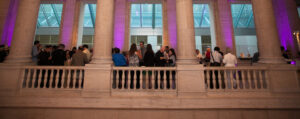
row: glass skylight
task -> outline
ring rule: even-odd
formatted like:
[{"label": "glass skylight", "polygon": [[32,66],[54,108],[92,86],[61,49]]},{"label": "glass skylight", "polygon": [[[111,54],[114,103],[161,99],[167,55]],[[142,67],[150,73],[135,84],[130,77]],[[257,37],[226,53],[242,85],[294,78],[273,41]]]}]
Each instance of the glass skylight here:
[{"label": "glass skylight", "polygon": [[194,27],[210,27],[210,19],[209,8],[208,4],[193,4],[193,8],[194,20]]},{"label": "glass skylight", "polygon": [[158,27],[162,27],[162,5],[160,4],[132,4],[131,7],[131,27],[150,27],[154,28]]},{"label": "glass skylight", "polygon": [[61,19],[62,14],[63,4],[41,4],[40,7],[39,11],[38,20],[37,26],[40,27],[60,27]]},{"label": "glass skylight", "polygon": [[233,20],[233,24],[234,28],[253,28],[255,27],[253,14],[252,5],[250,4],[232,4],[231,7],[232,14]]},{"label": "glass skylight", "polygon": [[95,27],[96,11],[96,4],[86,4],[84,10],[84,25],[82,26],[87,27]]}]

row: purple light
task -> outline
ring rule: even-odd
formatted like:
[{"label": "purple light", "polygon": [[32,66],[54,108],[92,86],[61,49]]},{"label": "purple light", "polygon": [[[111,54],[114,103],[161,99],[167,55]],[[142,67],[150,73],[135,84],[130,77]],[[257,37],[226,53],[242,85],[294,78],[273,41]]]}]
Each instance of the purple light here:
[{"label": "purple light", "polygon": [[296,61],[291,61],[292,66],[293,65],[296,65]]},{"label": "purple light", "polygon": [[121,49],[122,50],[123,50],[125,38],[125,26],[126,10],[126,1],[124,0],[116,0],[115,8],[118,8],[116,9],[115,9],[114,28],[114,46]]},{"label": "purple light", "polygon": [[177,49],[177,33],[176,18],[176,0],[168,0],[167,3],[168,19],[168,30],[169,34],[170,46],[172,48]]},{"label": "purple light", "polygon": [[285,47],[285,49],[286,51],[288,47],[291,51],[292,50],[296,49],[293,41],[292,28],[290,27],[290,23],[289,21],[287,8],[285,6],[285,1],[281,0],[273,0],[274,9],[277,25],[278,32],[281,45],[281,46]]},{"label": "purple light", "polygon": [[75,8],[76,4],[76,0],[66,0],[65,7],[64,5],[65,9],[63,10],[65,10],[62,23],[63,27],[62,25],[61,41],[60,43],[65,44],[66,48],[67,49],[71,48],[72,42],[73,25],[74,21]]},{"label": "purple light", "polygon": [[221,25],[222,23],[221,30],[222,38],[224,39],[223,42],[225,42],[226,47],[232,49],[233,47],[233,29],[231,13],[230,3],[229,2],[225,0],[220,0],[222,1],[218,1],[219,11],[219,18],[221,23],[222,21]]},{"label": "purple light", "polygon": [[19,0],[11,0],[10,3],[6,19],[4,29],[3,27],[3,32],[2,37],[1,44],[5,44],[9,46],[11,45],[11,41],[13,36],[14,29],[17,13],[18,6]]}]

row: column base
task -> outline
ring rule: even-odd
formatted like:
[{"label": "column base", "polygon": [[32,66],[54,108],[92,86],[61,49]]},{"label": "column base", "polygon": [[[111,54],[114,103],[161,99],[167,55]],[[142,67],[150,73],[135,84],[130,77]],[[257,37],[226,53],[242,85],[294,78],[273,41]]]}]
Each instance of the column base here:
[{"label": "column base", "polygon": [[93,58],[91,62],[89,63],[92,64],[113,64],[112,58]]},{"label": "column base", "polygon": [[34,65],[34,61],[33,63],[31,57],[25,57],[27,56],[23,57],[12,57],[8,56],[6,60],[3,62],[6,64],[11,64],[26,65]]},{"label": "column base", "polygon": [[284,58],[279,57],[275,57],[269,58],[271,57],[263,58],[260,57],[258,63],[267,64],[286,64],[285,60],[284,59]]},{"label": "column base", "polygon": [[176,64],[177,64],[190,65],[188,64],[193,65],[198,64],[197,60],[195,59],[190,59],[178,58],[176,62]]}]

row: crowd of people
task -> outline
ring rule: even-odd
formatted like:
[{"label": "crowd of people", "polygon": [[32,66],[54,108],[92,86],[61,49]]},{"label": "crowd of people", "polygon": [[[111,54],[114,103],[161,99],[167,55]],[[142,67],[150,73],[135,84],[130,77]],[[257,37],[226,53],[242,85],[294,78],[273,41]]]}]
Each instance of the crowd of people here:
[{"label": "crowd of people", "polygon": [[88,50],[88,45],[85,45],[78,47],[78,49],[75,47],[73,47],[71,51],[69,50],[65,50],[65,46],[64,44],[60,44],[57,46],[46,45],[45,47],[42,47],[39,42],[40,41],[35,41],[32,50],[32,60],[35,64],[45,66],[45,65],[49,66],[53,65],[54,66],[85,66],[85,64],[89,63],[91,60],[92,55],[89,49]]},{"label": "crowd of people", "polygon": [[151,67],[156,66],[160,67],[169,66],[175,66],[176,64],[176,54],[174,49],[167,46],[163,47],[158,51],[155,54],[154,52],[151,44],[147,44],[146,48],[144,45],[144,42],[140,42],[140,48],[138,49],[136,44],[132,44],[129,51],[120,53],[120,49],[118,48],[113,48],[112,53],[113,53],[112,58],[115,66],[131,66],[135,67],[140,66],[144,66]]}]

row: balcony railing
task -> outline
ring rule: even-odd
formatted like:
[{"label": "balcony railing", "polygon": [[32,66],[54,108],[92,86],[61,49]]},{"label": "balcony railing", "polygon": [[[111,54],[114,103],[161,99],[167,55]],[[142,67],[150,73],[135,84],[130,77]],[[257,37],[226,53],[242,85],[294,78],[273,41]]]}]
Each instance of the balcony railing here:
[{"label": "balcony railing", "polygon": [[230,91],[263,91],[269,89],[269,81],[267,71],[268,70],[264,67],[234,67],[230,68],[226,67],[205,67],[204,74],[206,89],[209,91],[219,91],[223,90]]},{"label": "balcony railing", "polygon": [[176,67],[113,67],[113,69],[111,79],[111,89],[115,91],[117,90],[122,91],[172,91],[176,91],[177,89],[177,76]]},{"label": "balcony railing", "polygon": [[[179,79],[179,77],[183,78],[186,73],[179,73],[182,71],[174,67],[111,67],[110,74],[109,79],[105,79],[100,77],[90,81],[85,75],[89,69],[88,67],[45,66],[24,66],[21,71],[20,84],[21,89],[42,89],[49,90],[53,89],[62,90],[82,90],[93,84],[97,87],[107,87],[112,92],[162,92],[169,92],[176,93],[181,88],[187,87],[188,83],[182,82],[185,79]],[[271,70],[266,67],[256,66],[244,66],[240,67],[208,67],[198,68],[199,72],[204,74],[199,77],[194,78],[198,84],[193,83],[196,87],[199,85],[198,89],[208,92],[232,92],[230,91],[243,92],[247,91],[256,92],[269,92],[271,88],[275,88],[273,85],[280,80],[275,80],[268,76]],[[105,84],[96,84],[94,83],[100,80],[102,81],[107,80]],[[89,74],[90,77],[99,76],[94,72]],[[296,81],[298,87],[298,79],[289,79],[289,81]],[[84,83],[89,83],[85,87]],[[276,90],[285,90],[281,88]],[[195,80],[189,80],[193,82]],[[278,83],[277,87],[280,86]]]},{"label": "balcony railing", "polygon": [[84,67],[77,67],[51,66],[43,66],[45,67],[39,66],[27,66],[22,68],[22,71],[21,80],[20,84],[23,89],[72,89],[79,90],[85,88],[83,87],[84,81],[84,76],[85,72],[84,71]]}]

